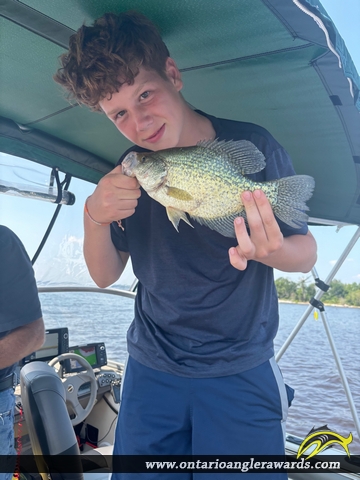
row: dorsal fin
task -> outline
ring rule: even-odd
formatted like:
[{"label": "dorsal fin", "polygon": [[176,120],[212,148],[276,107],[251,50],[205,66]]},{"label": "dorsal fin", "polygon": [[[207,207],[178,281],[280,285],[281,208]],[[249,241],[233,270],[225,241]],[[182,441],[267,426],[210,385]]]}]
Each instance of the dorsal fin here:
[{"label": "dorsal fin", "polygon": [[264,154],[251,142],[246,140],[233,141],[235,140],[226,141],[224,140],[220,141],[216,140],[203,140],[197,143],[197,146],[208,149],[217,154],[222,155],[227,155],[229,159],[242,175],[256,173],[264,169],[266,165]]}]

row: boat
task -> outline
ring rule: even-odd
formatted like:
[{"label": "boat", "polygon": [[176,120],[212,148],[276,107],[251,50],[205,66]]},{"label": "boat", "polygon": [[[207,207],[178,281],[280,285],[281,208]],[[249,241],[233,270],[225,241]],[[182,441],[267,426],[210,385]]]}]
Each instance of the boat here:
[{"label": "boat", "polygon": [[[318,0],[227,0],[223,3],[212,0],[193,2],[169,2],[165,0],[106,0],[102,2],[79,0],[65,0],[59,2],[0,0],[0,26],[2,33],[0,48],[1,79],[0,104],[0,152],[45,167],[50,181],[45,190],[33,183],[27,186],[6,182],[0,171],[0,193],[44,200],[54,203],[54,214],[48,229],[33,258],[35,264],[55,222],[61,224],[61,209],[71,209],[78,192],[70,193],[78,178],[92,186],[114,167],[120,154],[131,146],[103,115],[93,113],[75,103],[70,104],[52,77],[58,67],[58,57],[67,49],[69,38],[84,22],[89,24],[107,11],[118,12],[134,9],[146,14],[159,28],[182,73],[185,99],[194,107],[219,117],[251,122],[266,127],[290,154],[297,173],[311,175],[317,184],[309,205],[309,225],[357,225],[358,229],[326,279],[319,279],[315,268],[313,272],[317,288],[306,312],[276,356],[280,359],[312,311],[319,311],[341,376],[357,431],[353,434],[360,437],[360,424],[345,373],[328,326],[327,317],[321,298],[360,235],[360,78],[344,43],[332,20]],[[18,366],[21,382],[16,391],[19,403],[25,409],[25,419],[19,409],[16,416],[16,435],[24,456],[41,452],[34,410],[36,406],[30,393],[34,372],[41,370],[62,399],[57,405],[47,396],[43,404],[47,415],[62,418],[64,443],[47,452],[75,453],[74,458],[83,457],[72,439],[95,430],[103,442],[83,445],[88,464],[83,477],[90,472],[108,476],[87,457],[111,457],[123,365],[105,357],[106,345],[102,341],[87,345],[76,345],[69,354],[68,332],[65,325],[55,329],[48,329],[46,346],[55,348],[51,359],[44,348]],[[360,479],[359,458],[349,457],[335,446],[321,453],[339,459],[341,466],[333,471],[289,471],[289,479]],[[93,286],[53,285],[39,286],[39,292],[90,292],[136,298],[136,278],[127,289],[116,288],[98,289]],[[295,458],[304,439],[288,434],[285,453]],[[36,454],[38,473],[45,480],[49,466],[45,457]],[[86,352],[93,357],[91,366],[76,355]],[[60,415],[64,402],[65,391],[70,414]],[[80,405],[69,395],[75,390],[80,398]],[[23,465],[21,474],[32,477]],[[49,427],[46,421],[40,424],[43,430]]]}]

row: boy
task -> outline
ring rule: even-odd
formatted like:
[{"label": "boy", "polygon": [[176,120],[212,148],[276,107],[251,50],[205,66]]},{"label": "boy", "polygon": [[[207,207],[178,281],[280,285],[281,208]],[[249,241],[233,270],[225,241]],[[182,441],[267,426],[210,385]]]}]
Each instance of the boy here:
[{"label": "boy", "polygon": [[[128,331],[129,358],[123,381],[123,391],[113,454],[128,455],[280,455],[284,453],[283,431],[288,405],[286,390],[279,370],[274,360],[273,342],[278,326],[277,299],[272,268],[288,271],[308,272],[316,261],[316,244],[306,225],[294,230],[276,220],[269,203],[261,191],[245,192],[242,196],[248,219],[249,233],[241,217],[235,220],[236,242],[194,222],[194,229],[182,222],[178,234],[167,218],[165,209],[141,190],[136,179],[124,176],[120,164],[127,152],[122,155],[117,167],[101,179],[93,194],[86,200],[84,222],[84,255],[92,278],[102,288],[118,280],[130,255],[134,272],[139,280],[134,319]],[[136,145],[130,150],[142,151],[194,145],[203,139],[236,140],[244,139],[253,142],[266,158],[266,169],[250,177],[261,182],[294,174],[290,159],[285,151],[267,131],[257,125],[220,119],[190,108],[181,95],[182,81],[180,72],[153,24],[141,14],[131,12],[119,15],[106,14],[90,27],[83,26],[71,39],[69,52],[61,57],[62,65],[55,77],[77,101],[106,114],[124,136]],[[196,478],[198,474],[178,473],[180,479]],[[284,478],[280,473],[267,474],[268,479]],[[211,479],[222,478],[223,474],[212,473]],[[149,474],[145,478],[158,478],[159,474]]]}]

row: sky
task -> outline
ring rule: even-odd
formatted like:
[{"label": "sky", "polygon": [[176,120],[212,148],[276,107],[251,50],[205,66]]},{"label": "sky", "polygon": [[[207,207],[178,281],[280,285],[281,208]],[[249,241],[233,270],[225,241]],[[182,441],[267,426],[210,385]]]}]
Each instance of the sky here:
[{"label": "sky", "polygon": [[[46,246],[35,267],[36,277],[42,281],[56,281],[60,275],[64,278],[85,283],[92,283],[82,259],[82,244],[83,234],[82,225],[83,205],[86,197],[92,193],[94,186],[73,178],[69,190],[77,193],[75,206],[63,206],[61,212],[61,230],[57,224],[51,234],[51,241]],[[16,232],[24,243],[30,256],[33,256],[54,211],[54,204],[4,195],[0,195],[0,223],[8,226]],[[332,19],[343,38],[355,64],[360,73],[360,0],[322,0],[322,4]],[[318,260],[316,267],[319,277],[325,280],[346,246],[358,231],[358,227],[346,226],[337,231],[337,227],[311,227],[310,229],[318,244]],[[14,169],[14,160],[0,153],[0,178],[5,178],[20,184],[26,184],[29,177],[40,185],[45,185],[48,181],[48,170],[39,165],[27,165],[28,170],[24,170],[22,160],[16,160],[15,164],[23,167]],[[335,277],[345,283],[360,282],[360,239]],[[275,271],[275,278],[285,277],[295,281],[305,278],[312,282],[311,274],[296,273],[292,274]],[[128,270],[120,283],[132,283],[132,276]],[[71,264],[64,260],[72,256]],[[66,224],[65,235],[63,228]]]}]

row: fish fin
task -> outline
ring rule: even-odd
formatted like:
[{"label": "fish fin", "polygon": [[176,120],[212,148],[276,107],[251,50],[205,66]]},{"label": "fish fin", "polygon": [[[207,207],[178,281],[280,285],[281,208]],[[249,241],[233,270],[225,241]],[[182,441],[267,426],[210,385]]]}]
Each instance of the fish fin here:
[{"label": "fish fin", "polygon": [[197,146],[206,148],[220,155],[227,155],[230,161],[243,175],[256,173],[264,169],[266,165],[265,158],[263,154],[252,142],[245,140],[234,141],[234,140],[227,141],[209,140],[204,140],[197,143]]},{"label": "fish fin", "polygon": [[275,182],[278,184],[278,196],[276,204],[273,208],[275,215],[283,222],[294,228],[300,228],[304,222],[308,221],[308,216],[305,211],[309,210],[305,203],[312,195],[315,185],[315,181],[311,176],[305,175],[293,175],[295,176],[281,178]]},{"label": "fish fin", "polygon": [[307,436],[308,436],[312,433],[316,432],[317,431],[322,431],[326,430],[330,431],[330,429],[327,424],[324,424],[323,426],[315,428],[315,426],[310,430]]},{"label": "fish fin", "polygon": [[189,193],[184,190],[174,187],[167,187],[166,190],[167,195],[176,199],[185,201],[189,201],[193,200],[193,198]]},{"label": "fish fin", "polygon": [[195,220],[202,225],[206,226],[211,229],[216,231],[224,236],[234,238],[236,237],[234,227],[234,219],[240,216],[246,220],[246,214],[245,210],[241,210],[243,211],[223,217],[210,218],[212,219],[200,217],[190,216]]},{"label": "fish fin", "polygon": [[175,229],[178,231],[178,226],[181,219],[193,228],[191,224],[184,211],[171,207],[166,207],[167,216],[172,223]]}]

